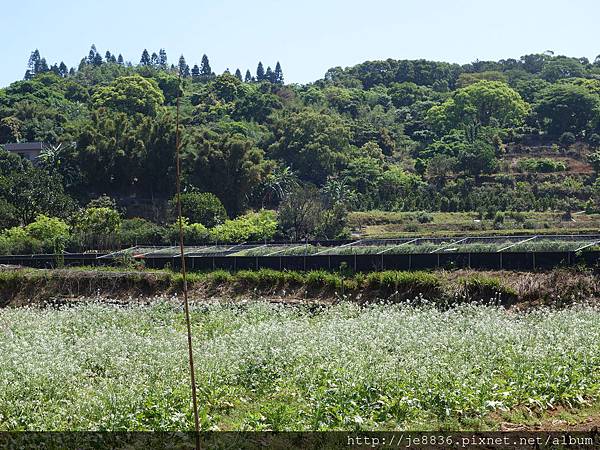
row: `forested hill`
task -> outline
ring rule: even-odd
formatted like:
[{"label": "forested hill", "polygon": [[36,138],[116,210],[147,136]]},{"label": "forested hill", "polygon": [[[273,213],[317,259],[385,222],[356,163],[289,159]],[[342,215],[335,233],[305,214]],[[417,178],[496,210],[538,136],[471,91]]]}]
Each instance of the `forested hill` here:
[{"label": "forested hill", "polygon": [[[188,64],[183,56],[172,63],[163,49],[154,54],[145,50],[135,65],[108,51],[101,55],[94,46],[76,69],[62,63],[50,65],[37,50],[32,53],[24,79],[0,90],[0,143],[43,141],[46,147],[35,166],[2,151],[0,194],[1,226],[31,223],[38,214],[68,218],[92,200],[104,194],[113,198],[131,217],[144,209],[126,209],[134,201],[147,206],[157,220],[166,220],[161,211],[174,192],[175,105],[180,73],[182,77],[182,141],[184,184],[188,192],[211,192],[221,199],[230,218],[252,209],[301,208],[314,199],[326,210],[332,205],[349,210],[513,211],[538,210],[599,210],[600,184],[596,179],[600,166],[600,62],[541,53],[499,61],[478,61],[465,65],[419,60],[369,61],[350,68],[331,68],[322,79],[306,85],[285,84],[282,66],[274,60],[273,69],[260,63],[254,73],[240,69],[215,75],[205,54],[198,64]],[[333,237],[342,228],[330,224],[318,232]]]}]

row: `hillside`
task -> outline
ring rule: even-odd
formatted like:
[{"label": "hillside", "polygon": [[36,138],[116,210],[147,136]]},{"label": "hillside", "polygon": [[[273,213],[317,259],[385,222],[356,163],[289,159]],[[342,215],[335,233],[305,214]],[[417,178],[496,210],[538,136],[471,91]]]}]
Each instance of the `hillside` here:
[{"label": "hillside", "polygon": [[63,63],[50,65],[36,50],[31,55],[24,79],[0,90],[0,145],[18,142],[44,142],[44,149],[34,165],[4,151],[0,154],[0,226],[5,229],[0,244],[9,253],[18,243],[24,251],[37,239],[37,250],[58,245],[30,227],[40,215],[57,218],[68,227],[67,246],[109,246],[140,241],[169,242],[172,217],[168,201],[174,196],[175,105],[179,86],[181,90],[183,181],[187,194],[188,241],[318,237],[331,238],[350,235],[349,212],[373,211],[477,214],[475,220],[494,220],[496,230],[504,228],[498,214],[524,214],[514,227],[525,228],[541,214],[565,215],[585,211],[592,219],[587,229],[596,229],[600,202],[600,62],[540,53],[499,61],[478,61],[465,65],[419,60],[370,61],[350,68],[331,68],[322,79],[306,85],[286,85],[280,63],[272,69],[260,63],[256,72],[213,74],[206,54],[199,65],[188,65],[183,55],[174,66],[164,52],[143,52],[139,64],[132,64],[108,51],[103,55],[93,47],[77,68],[67,68]]}]

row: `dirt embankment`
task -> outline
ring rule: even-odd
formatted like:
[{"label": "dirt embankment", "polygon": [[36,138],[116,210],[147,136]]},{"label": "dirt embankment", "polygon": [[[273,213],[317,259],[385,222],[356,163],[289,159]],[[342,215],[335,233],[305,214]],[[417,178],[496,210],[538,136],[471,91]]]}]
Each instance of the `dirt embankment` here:
[{"label": "dirt embankment", "polygon": [[[362,303],[379,300],[402,301],[422,298],[443,304],[494,300],[502,304],[518,308],[542,305],[562,306],[581,301],[600,303],[600,276],[590,271],[558,270],[543,272],[517,272],[499,271],[479,272],[467,270],[427,272],[384,272],[366,275],[360,274],[343,277],[337,274],[314,274],[284,273],[271,271],[201,274],[190,274],[189,284],[191,300],[247,299],[258,298],[291,303],[331,303],[345,299]],[[20,306],[53,302],[68,302],[78,298],[101,297],[119,302],[138,302],[153,297],[181,295],[182,283],[180,274],[163,271],[124,271],[12,269],[0,271],[0,306]]]}]

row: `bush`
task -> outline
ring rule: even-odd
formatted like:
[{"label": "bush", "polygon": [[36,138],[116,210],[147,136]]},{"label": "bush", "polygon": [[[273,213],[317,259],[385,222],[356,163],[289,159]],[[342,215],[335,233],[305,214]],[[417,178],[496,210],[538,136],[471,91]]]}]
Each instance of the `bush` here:
[{"label": "bush", "polygon": [[20,254],[41,253],[43,248],[42,243],[38,240],[28,235],[24,228],[20,227],[14,227],[3,231],[0,235],[0,254]]},{"label": "bush", "polygon": [[[208,243],[210,234],[207,228],[202,223],[189,223],[188,218],[182,217],[183,229],[183,233],[184,243],[187,245],[196,245]],[[167,229],[165,233],[165,240],[169,243],[174,243],[179,242],[180,233],[178,220],[169,227]]]},{"label": "bush", "polygon": [[49,217],[40,214],[35,221],[25,227],[25,231],[29,237],[40,242],[43,252],[59,253],[63,251],[70,236],[70,232],[68,224],[59,218]]},{"label": "bush", "polygon": [[561,161],[557,161],[547,158],[536,159],[532,158],[528,158],[522,160],[518,162],[518,168],[523,171],[539,173],[546,173],[555,172],[566,171],[568,167],[565,163]]},{"label": "bush", "polygon": [[575,144],[576,140],[576,138],[574,134],[570,132],[564,132],[560,137],[559,139],[559,143],[564,146],[566,147]]},{"label": "bush", "polygon": [[106,236],[115,233],[120,229],[121,223],[121,218],[119,214],[116,210],[106,207],[89,207],[84,210],[76,220],[75,228],[80,232],[84,234],[89,234]]},{"label": "bush", "polygon": [[[225,209],[222,203],[218,197],[211,193],[185,193],[181,194],[181,200],[182,216],[188,218],[191,223],[200,223],[209,228],[224,223],[228,217]],[[177,217],[177,199],[175,196],[170,202],[172,212],[174,217]]]},{"label": "bush", "polygon": [[122,245],[131,246],[142,244],[151,245],[158,245],[163,243],[164,235],[166,231],[164,228],[151,222],[141,218],[132,218],[123,221],[118,232],[118,239]]},{"label": "bush", "polygon": [[433,222],[433,217],[432,215],[425,212],[419,212],[417,215],[417,221],[422,224],[430,223]]},{"label": "bush", "polygon": [[0,254],[20,254],[43,253],[61,253],[64,249],[70,235],[68,225],[60,219],[39,215],[35,221],[25,227],[14,227],[3,231],[0,235]]},{"label": "bush", "polygon": [[232,220],[227,220],[221,225],[214,227],[210,232],[212,240],[220,242],[235,243],[251,241],[258,241],[269,240],[273,238],[277,230],[277,222],[275,212],[267,210],[260,210],[262,211],[249,213]]}]

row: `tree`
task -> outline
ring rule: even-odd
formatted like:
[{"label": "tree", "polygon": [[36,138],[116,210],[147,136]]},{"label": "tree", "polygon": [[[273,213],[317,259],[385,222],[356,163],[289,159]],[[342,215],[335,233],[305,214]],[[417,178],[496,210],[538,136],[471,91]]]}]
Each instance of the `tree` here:
[{"label": "tree", "polygon": [[250,72],[248,69],[245,74],[244,81],[244,82],[248,83],[252,81],[252,77]]},{"label": "tree", "polygon": [[155,68],[158,68],[159,66],[159,59],[158,55],[154,52],[153,52],[150,58],[150,65]]},{"label": "tree", "polygon": [[257,67],[256,74],[256,80],[259,81],[259,82],[264,80],[265,78],[265,73],[264,68],[262,62],[259,62]]},{"label": "tree", "polygon": [[295,241],[313,238],[319,238],[332,239],[341,237],[345,233],[347,212],[342,202],[334,205],[325,202],[319,191],[313,186],[309,185],[301,187],[297,187],[284,198],[278,211],[278,217],[279,225],[284,235]]},{"label": "tree", "polygon": [[235,77],[239,79],[239,81],[243,81],[243,80],[241,72],[239,68],[237,68],[235,72]]},{"label": "tree", "polygon": [[105,207],[91,207],[85,209],[76,220],[75,229],[84,234],[103,236],[110,235],[118,231],[121,225],[121,219],[120,215],[116,210]]},{"label": "tree", "polygon": [[271,165],[264,160],[264,152],[260,149],[248,138],[238,133],[217,133],[213,131],[195,129],[185,137],[184,146],[184,158],[185,180],[191,185],[196,187],[203,191],[211,192],[221,199],[226,209],[230,215],[235,215],[243,211],[247,204],[251,193],[259,186],[270,170]]},{"label": "tree", "polygon": [[457,167],[458,169],[475,176],[478,176],[483,173],[492,173],[496,167],[497,163],[495,155],[495,150],[491,144],[483,140],[476,140],[475,142],[465,145],[460,151],[458,155],[458,162]]},{"label": "tree", "polygon": [[133,75],[116,78],[112,83],[107,86],[99,88],[92,97],[95,104],[100,107],[108,107],[125,113],[132,114],[138,113],[153,116],[157,113],[159,109],[164,103],[164,96],[154,80],[145,78],[138,75]]},{"label": "tree", "polygon": [[120,54],[119,54],[117,59],[117,63],[120,65],[124,65],[124,60],[122,55]]},{"label": "tree", "polygon": [[168,62],[167,58],[167,54],[165,50],[161,48],[159,51],[159,64],[160,68],[164,70],[165,68],[166,70]]},{"label": "tree", "polygon": [[39,69],[39,65],[41,58],[40,53],[38,49],[35,49],[31,54],[28,62],[28,66],[30,74],[33,76],[38,73]]},{"label": "tree", "polygon": [[584,67],[581,62],[573,58],[559,57],[545,63],[540,76],[547,81],[553,83],[562,78],[583,77],[585,73]]},{"label": "tree", "polygon": [[75,207],[75,203],[64,191],[60,177],[51,175],[40,169],[33,167],[27,167],[22,170],[0,177],[0,196],[13,206],[15,214],[21,224],[29,224],[40,214],[57,217],[66,218],[71,214]]},{"label": "tree", "polygon": [[184,78],[188,78],[190,75],[190,70],[183,55],[181,55],[179,59],[178,66],[179,74]]},{"label": "tree", "polygon": [[517,92],[504,83],[496,81],[480,81],[458,90],[455,94],[441,105],[432,107],[427,114],[428,120],[437,130],[442,132],[461,127],[497,125],[503,128],[520,125],[530,108]]},{"label": "tree", "polygon": [[269,147],[269,151],[273,156],[282,160],[296,172],[302,180],[309,181],[319,185],[323,183],[329,175],[334,174],[342,167],[350,147],[350,131],[344,122],[335,115],[319,113],[311,110],[306,110],[298,113],[294,113],[282,117],[275,130],[275,142]]},{"label": "tree", "polygon": [[282,85],[283,83],[284,85],[284,78],[282,69],[280,64],[279,61],[277,61],[274,73],[274,83]]},{"label": "tree", "polygon": [[[207,192],[200,193],[196,192],[187,192],[181,194],[181,204],[182,216],[186,217],[192,223],[200,223],[206,227],[210,228],[223,223],[227,220],[227,213],[220,199],[214,194]],[[177,216],[177,199],[175,196],[170,203],[173,216]]]},{"label": "tree", "polygon": [[272,83],[275,81],[274,74],[270,66],[268,66],[266,70],[264,79]]},{"label": "tree", "polygon": [[193,80],[195,80],[199,79],[200,75],[200,68],[197,66],[199,65],[194,65],[192,69],[191,70],[191,76]]},{"label": "tree", "polygon": [[64,62],[61,61],[60,65],[59,66],[59,72],[60,76],[65,77],[67,77],[68,73],[68,69]]},{"label": "tree", "polygon": [[209,60],[206,54],[204,54],[201,61],[200,70],[200,75],[202,79],[206,81],[206,80],[210,79],[213,75],[212,70],[209,63]]},{"label": "tree", "polygon": [[600,101],[599,97],[589,92],[585,87],[569,84],[561,84],[563,83],[550,86],[544,90],[535,106],[535,111],[540,121],[540,125],[546,132],[552,136],[557,137],[566,132],[571,132],[578,135],[590,127],[593,121],[599,117]]},{"label": "tree", "polygon": [[93,65],[95,61],[97,53],[97,50],[95,44],[92,44],[92,45],[88,54],[87,61],[88,64]]},{"label": "tree", "polygon": [[147,50],[148,49],[144,49],[142,53],[140,61],[140,65],[145,66],[149,66],[151,65],[151,61],[150,56]]}]

